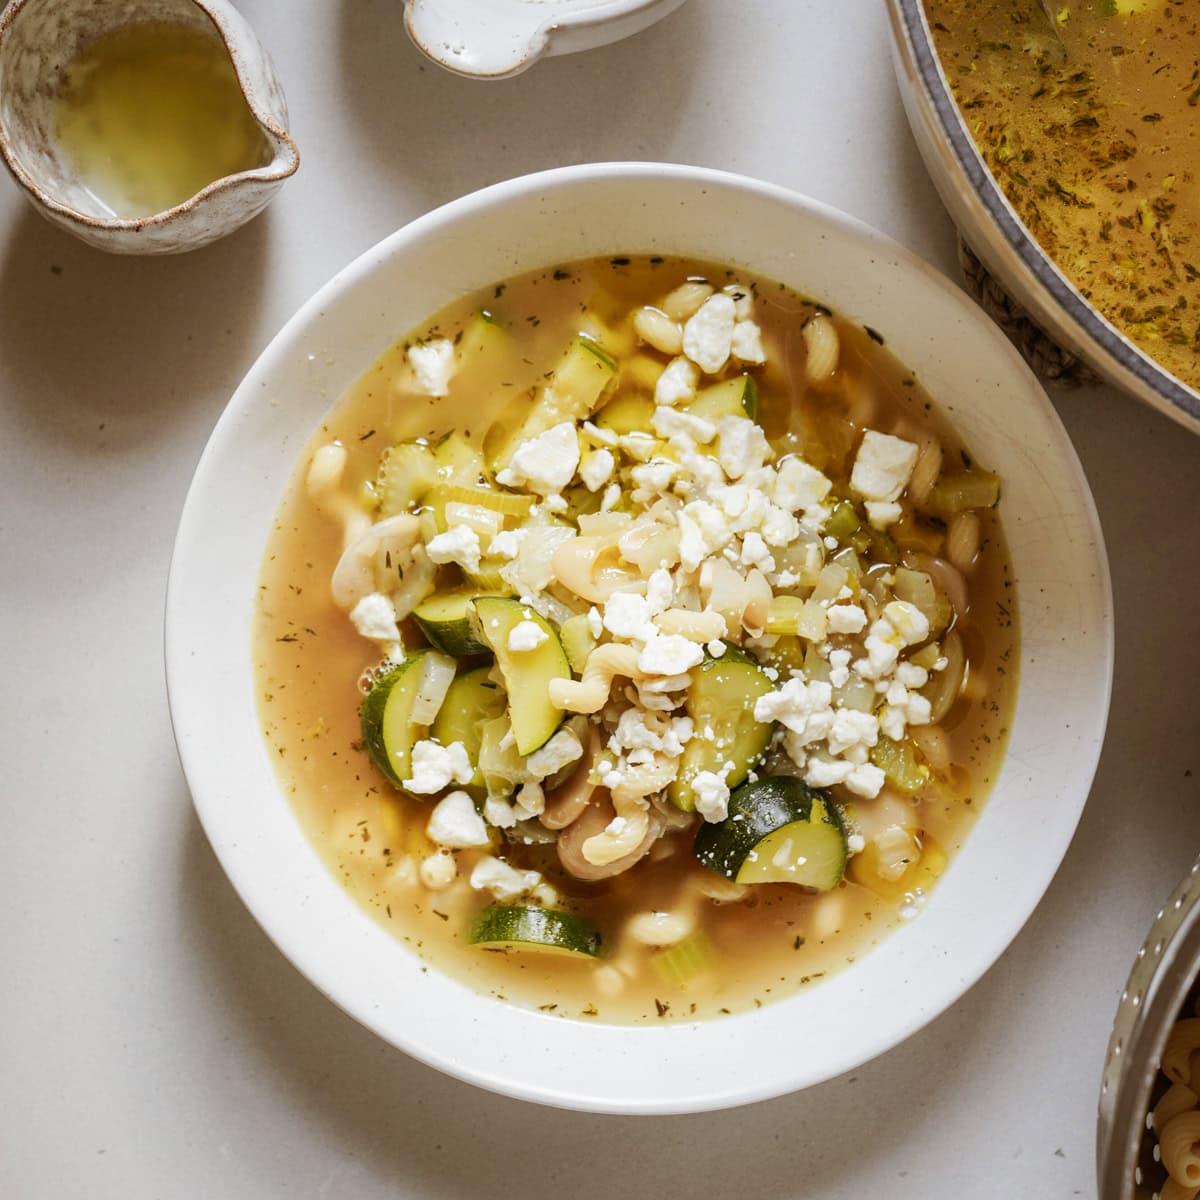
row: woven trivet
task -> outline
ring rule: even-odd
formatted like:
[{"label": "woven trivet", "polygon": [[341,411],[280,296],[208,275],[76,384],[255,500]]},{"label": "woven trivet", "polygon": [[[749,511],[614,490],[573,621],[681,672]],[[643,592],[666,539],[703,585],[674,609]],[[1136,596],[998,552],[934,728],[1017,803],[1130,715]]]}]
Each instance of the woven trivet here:
[{"label": "woven trivet", "polygon": [[1067,387],[1091,386],[1100,382],[1099,377],[1075,355],[1054,342],[1004,290],[990,274],[967,244],[959,238],[959,260],[966,288],[992,320],[1008,335],[1038,377],[1044,381]]}]

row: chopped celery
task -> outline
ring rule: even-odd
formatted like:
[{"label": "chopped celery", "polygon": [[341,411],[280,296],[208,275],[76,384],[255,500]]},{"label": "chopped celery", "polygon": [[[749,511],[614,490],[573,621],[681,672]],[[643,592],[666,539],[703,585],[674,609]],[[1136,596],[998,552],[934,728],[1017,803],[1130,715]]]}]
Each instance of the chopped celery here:
[{"label": "chopped celery", "polygon": [[570,618],[563,623],[559,631],[559,636],[570,667],[574,673],[581,674],[588,657],[598,644],[597,639],[593,635],[587,615],[580,614]]},{"label": "chopped celery", "polygon": [[762,666],[772,668],[780,672],[782,678],[786,679],[791,671],[799,671],[804,669],[806,645],[798,636],[785,634],[777,637],[773,645],[756,649],[756,656]]},{"label": "chopped celery", "polygon": [[918,518],[909,512],[905,512],[901,519],[889,528],[889,533],[899,548],[914,550],[936,556],[940,553],[945,536],[945,530]]},{"label": "chopped celery", "polygon": [[462,435],[455,431],[448,434],[433,448],[433,455],[439,481],[460,486],[476,486],[484,479],[484,466],[482,454],[468,443]]},{"label": "chopped celery", "polygon": [[944,518],[969,509],[994,507],[1000,499],[1000,481],[998,476],[982,470],[971,470],[956,474],[943,476],[934,484],[924,505],[925,509]]},{"label": "chopped celery", "polygon": [[701,975],[713,964],[715,953],[711,941],[703,930],[696,930],[673,946],[655,953],[652,959],[653,965],[664,983],[671,986],[682,987]]},{"label": "chopped celery", "polygon": [[784,595],[772,598],[768,607],[766,631],[770,635],[783,634],[797,635],[800,618],[806,602],[799,597]]},{"label": "chopped celery", "polygon": [[436,479],[436,463],[431,448],[423,443],[409,442],[391,446],[384,452],[377,476],[377,490],[381,516],[388,517],[408,511],[422,499]]},{"label": "chopped celery", "polygon": [[636,392],[629,391],[622,393],[606,404],[596,413],[595,424],[599,427],[620,435],[636,432],[649,432],[655,405],[652,399]]},{"label": "chopped celery", "polygon": [[852,503],[844,500],[836,505],[825,525],[823,531],[826,535],[834,537],[841,543],[847,542],[849,538],[861,529],[861,521]]},{"label": "chopped celery", "polygon": [[889,782],[906,794],[915,795],[924,787],[929,775],[928,769],[918,761],[916,750],[911,741],[898,742],[881,735],[870,755],[872,762],[883,771]]}]

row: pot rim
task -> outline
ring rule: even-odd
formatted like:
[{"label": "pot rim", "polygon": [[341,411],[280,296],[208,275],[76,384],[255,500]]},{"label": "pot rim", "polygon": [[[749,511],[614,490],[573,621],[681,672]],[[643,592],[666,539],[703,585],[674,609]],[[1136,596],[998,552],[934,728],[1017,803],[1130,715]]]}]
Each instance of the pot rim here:
[{"label": "pot rim", "polygon": [[906,43],[909,59],[938,125],[944,146],[948,148],[970,193],[967,201],[974,201],[984,216],[1000,233],[1034,287],[1040,287],[1089,344],[1158,397],[1164,407],[1195,423],[1200,423],[1200,393],[1178,379],[1121,333],[1084,297],[1041,247],[1017,214],[984,161],[962,119],[933,42],[922,0],[890,0],[897,41]]}]

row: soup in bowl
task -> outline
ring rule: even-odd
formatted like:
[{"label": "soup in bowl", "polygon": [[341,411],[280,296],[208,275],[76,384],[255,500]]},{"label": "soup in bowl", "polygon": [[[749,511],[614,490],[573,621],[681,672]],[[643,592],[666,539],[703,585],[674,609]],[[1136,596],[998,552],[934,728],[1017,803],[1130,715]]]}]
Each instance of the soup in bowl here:
[{"label": "soup in bowl", "polygon": [[199,467],[181,527],[168,600],[168,666],[177,737],[202,820],[229,875],[278,945],[342,1006],[403,1049],[475,1082],[531,1099],[608,1111],[681,1111],[749,1101],[819,1081],[883,1050],[946,1006],[1004,949],[1048,883],[1078,818],[1102,740],[1110,665],[1110,604],[1102,546],[1080,469],[1043,395],[1005,342],[942,280],[878,235],[809,202],[760,184],[687,168],[633,165],[568,169],[492,188],[415,222],[341,275],[284,330],[236,395]]}]

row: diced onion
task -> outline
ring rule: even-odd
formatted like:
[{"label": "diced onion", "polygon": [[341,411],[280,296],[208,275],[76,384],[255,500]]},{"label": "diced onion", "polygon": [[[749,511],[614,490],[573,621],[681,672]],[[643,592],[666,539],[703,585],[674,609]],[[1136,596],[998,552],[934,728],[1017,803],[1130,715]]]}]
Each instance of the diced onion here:
[{"label": "diced onion", "polygon": [[421,676],[412,708],[412,721],[415,725],[426,726],[432,724],[440,709],[455,675],[456,665],[454,659],[432,650],[421,659]]}]

